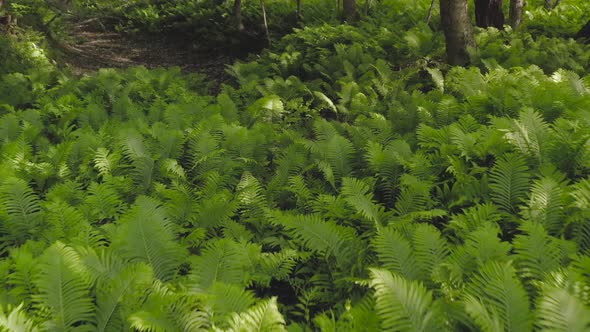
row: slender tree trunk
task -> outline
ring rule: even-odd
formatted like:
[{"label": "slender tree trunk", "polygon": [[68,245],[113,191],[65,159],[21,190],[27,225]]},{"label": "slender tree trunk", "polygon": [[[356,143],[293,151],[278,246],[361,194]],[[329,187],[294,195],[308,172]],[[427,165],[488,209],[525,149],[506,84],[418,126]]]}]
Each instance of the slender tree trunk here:
[{"label": "slender tree trunk", "polygon": [[554,1],[552,0],[545,0],[544,3],[544,5],[545,9],[550,10],[554,8]]},{"label": "slender tree trunk", "polygon": [[264,0],[260,0],[261,8],[263,16],[263,24],[264,22],[265,31],[269,48],[271,45],[271,40],[269,31],[267,18],[265,5]]},{"label": "slender tree trunk", "polygon": [[584,39],[586,42],[590,40],[590,21],[588,21],[578,32],[576,36],[576,38],[580,39]]},{"label": "slender tree trunk", "polygon": [[437,0],[432,0],[429,9],[426,20],[426,24],[429,24],[432,17],[433,12],[435,7],[436,1]]},{"label": "slender tree trunk", "polygon": [[354,0],[343,0],[343,9],[344,19],[348,22],[352,22],[356,21],[357,17],[356,6],[356,1]]},{"label": "slender tree trunk", "polygon": [[523,14],[524,0],[510,0],[510,7],[509,16],[510,24],[513,30],[515,30],[519,28],[522,23],[523,19]]},{"label": "slender tree trunk", "polygon": [[296,16],[297,21],[301,21],[303,17],[302,16],[302,0],[297,0],[297,7]]},{"label": "slender tree trunk", "polygon": [[502,9],[502,0],[475,0],[475,7],[476,25],[484,28],[491,27],[495,27],[502,30],[505,22],[505,18]]},{"label": "slender tree trunk", "polygon": [[242,15],[242,0],[234,0],[234,18],[236,26],[239,31],[243,31],[245,28],[243,24]]},{"label": "slender tree trunk", "polygon": [[440,0],[440,9],[441,21],[445,36],[447,55],[449,64],[454,65],[467,65],[470,61],[468,50],[469,47],[475,47],[475,41],[473,31],[469,14],[467,0]]}]

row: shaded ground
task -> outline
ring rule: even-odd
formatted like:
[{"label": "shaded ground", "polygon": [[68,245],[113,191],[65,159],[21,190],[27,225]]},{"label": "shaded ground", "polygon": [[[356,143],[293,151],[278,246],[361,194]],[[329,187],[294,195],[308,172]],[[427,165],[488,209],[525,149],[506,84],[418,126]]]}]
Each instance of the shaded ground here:
[{"label": "shaded ground", "polygon": [[226,82],[230,77],[225,71],[227,64],[232,64],[235,60],[246,58],[247,52],[243,50],[236,53],[236,48],[215,49],[200,47],[198,40],[182,40],[180,36],[173,40],[158,36],[135,37],[122,33],[108,31],[96,20],[88,20],[81,22],[73,23],[69,32],[71,38],[68,43],[60,43],[64,52],[62,60],[76,74],[80,75],[104,68],[124,68],[141,65],[150,68],[179,66],[183,71],[204,73],[213,83],[215,91],[222,82]]}]

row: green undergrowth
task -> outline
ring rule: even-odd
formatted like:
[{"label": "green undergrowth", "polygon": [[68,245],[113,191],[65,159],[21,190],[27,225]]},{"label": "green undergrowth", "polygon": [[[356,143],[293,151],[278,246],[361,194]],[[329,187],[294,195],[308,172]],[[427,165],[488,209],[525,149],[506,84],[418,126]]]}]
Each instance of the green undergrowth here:
[{"label": "green undergrowth", "polygon": [[[0,64],[0,330],[13,331],[491,331],[587,331],[590,326],[590,222],[590,81],[586,46],[569,39],[539,36],[528,30],[517,32],[479,31],[473,66],[465,69],[443,65],[443,36],[420,20],[424,3],[405,13],[393,1],[389,10],[355,26],[322,24],[297,30],[254,59],[228,67],[236,82],[224,85],[218,95],[209,95],[207,80],[201,75],[183,75],[179,69],[105,69],[78,79],[61,73],[43,56],[29,56],[33,41],[0,37],[8,62]],[[393,25],[376,25],[387,17],[400,17]]]}]

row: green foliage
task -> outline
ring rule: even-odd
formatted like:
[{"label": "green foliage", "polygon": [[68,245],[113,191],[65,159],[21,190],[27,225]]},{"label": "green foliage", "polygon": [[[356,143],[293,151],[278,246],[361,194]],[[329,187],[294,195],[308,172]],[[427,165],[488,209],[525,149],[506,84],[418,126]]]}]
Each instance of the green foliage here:
[{"label": "green foliage", "polygon": [[[450,68],[438,63],[443,55],[443,32],[422,23],[430,1],[393,1],[370,5],[359,24],[327,24],[336,14],[330,2],[303,3],[306,26],[295,30],[251,61],[236,63],[228,68],[236,81],[223,86],[217,96],[210,95],[203,75],[183,75],[179,69],[104,69],[80,78],[70,78],[45,69],[48,62],[19,57],[30,50],[9,37],[0,40],[12,45],[0,69],[0,329],[81,331],[311,331],[397,330],[402,331],[581,331],[588,330],[590,250],[590,148],[587,46],[557,37],[574,32],[574,26],[557,27],[568,19],[580,23],[584,18],[563,4],[553,14],[527,8],[556,30],[552,36],[537,36],[543,31],[527,20],[521,32],[480,30],[473,68]],[[75,2],[90,13],[100,10],[126,18],[125,28],[208,31],[208,37],[223,42],[229,17],[211,21],[231,9],[230,1],[217,6],[203,1]],[[295,25],[283,18],[293,14],[294,3],[270,2],[268,8],[271,27],[280,35]],[[256,2],[247,2],[244,9],[246,25],[260,21]],[[568,5],[586,8],[584,3],[571,1]]]}]

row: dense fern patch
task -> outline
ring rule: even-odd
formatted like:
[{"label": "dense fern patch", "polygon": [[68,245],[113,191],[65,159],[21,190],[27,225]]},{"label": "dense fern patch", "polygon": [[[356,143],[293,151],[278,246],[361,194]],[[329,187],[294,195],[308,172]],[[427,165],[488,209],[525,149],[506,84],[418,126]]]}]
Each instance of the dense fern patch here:
[{"label": "dense fern patch", "polygon": [[[587,47],[574,41],[489,30],[479,32],[481,47],[472,68],[449,68],[438,64],[443,36],[421,23],[401,35],[366,20],[357,27],[320,25],[295,31],[254,61],[233,64],[229,69],[237,81],[212,97],[202,76],[181,74],[179,70],[134,68],[123,71],[105,69],[77,80],[58,73],[44,57],[40,67],[24,62],[0,76],[0,92],[0,104],[0,330],[37,331],[381,331],[588,331],[590,313],[590,218],[590,92]],[[547,62],[538,49],[551,48],[562,56],[557,64]],[[517,58],[514,51],[526,48],[528,52]],[[409,25],[413,15],[398,22]]]}]

